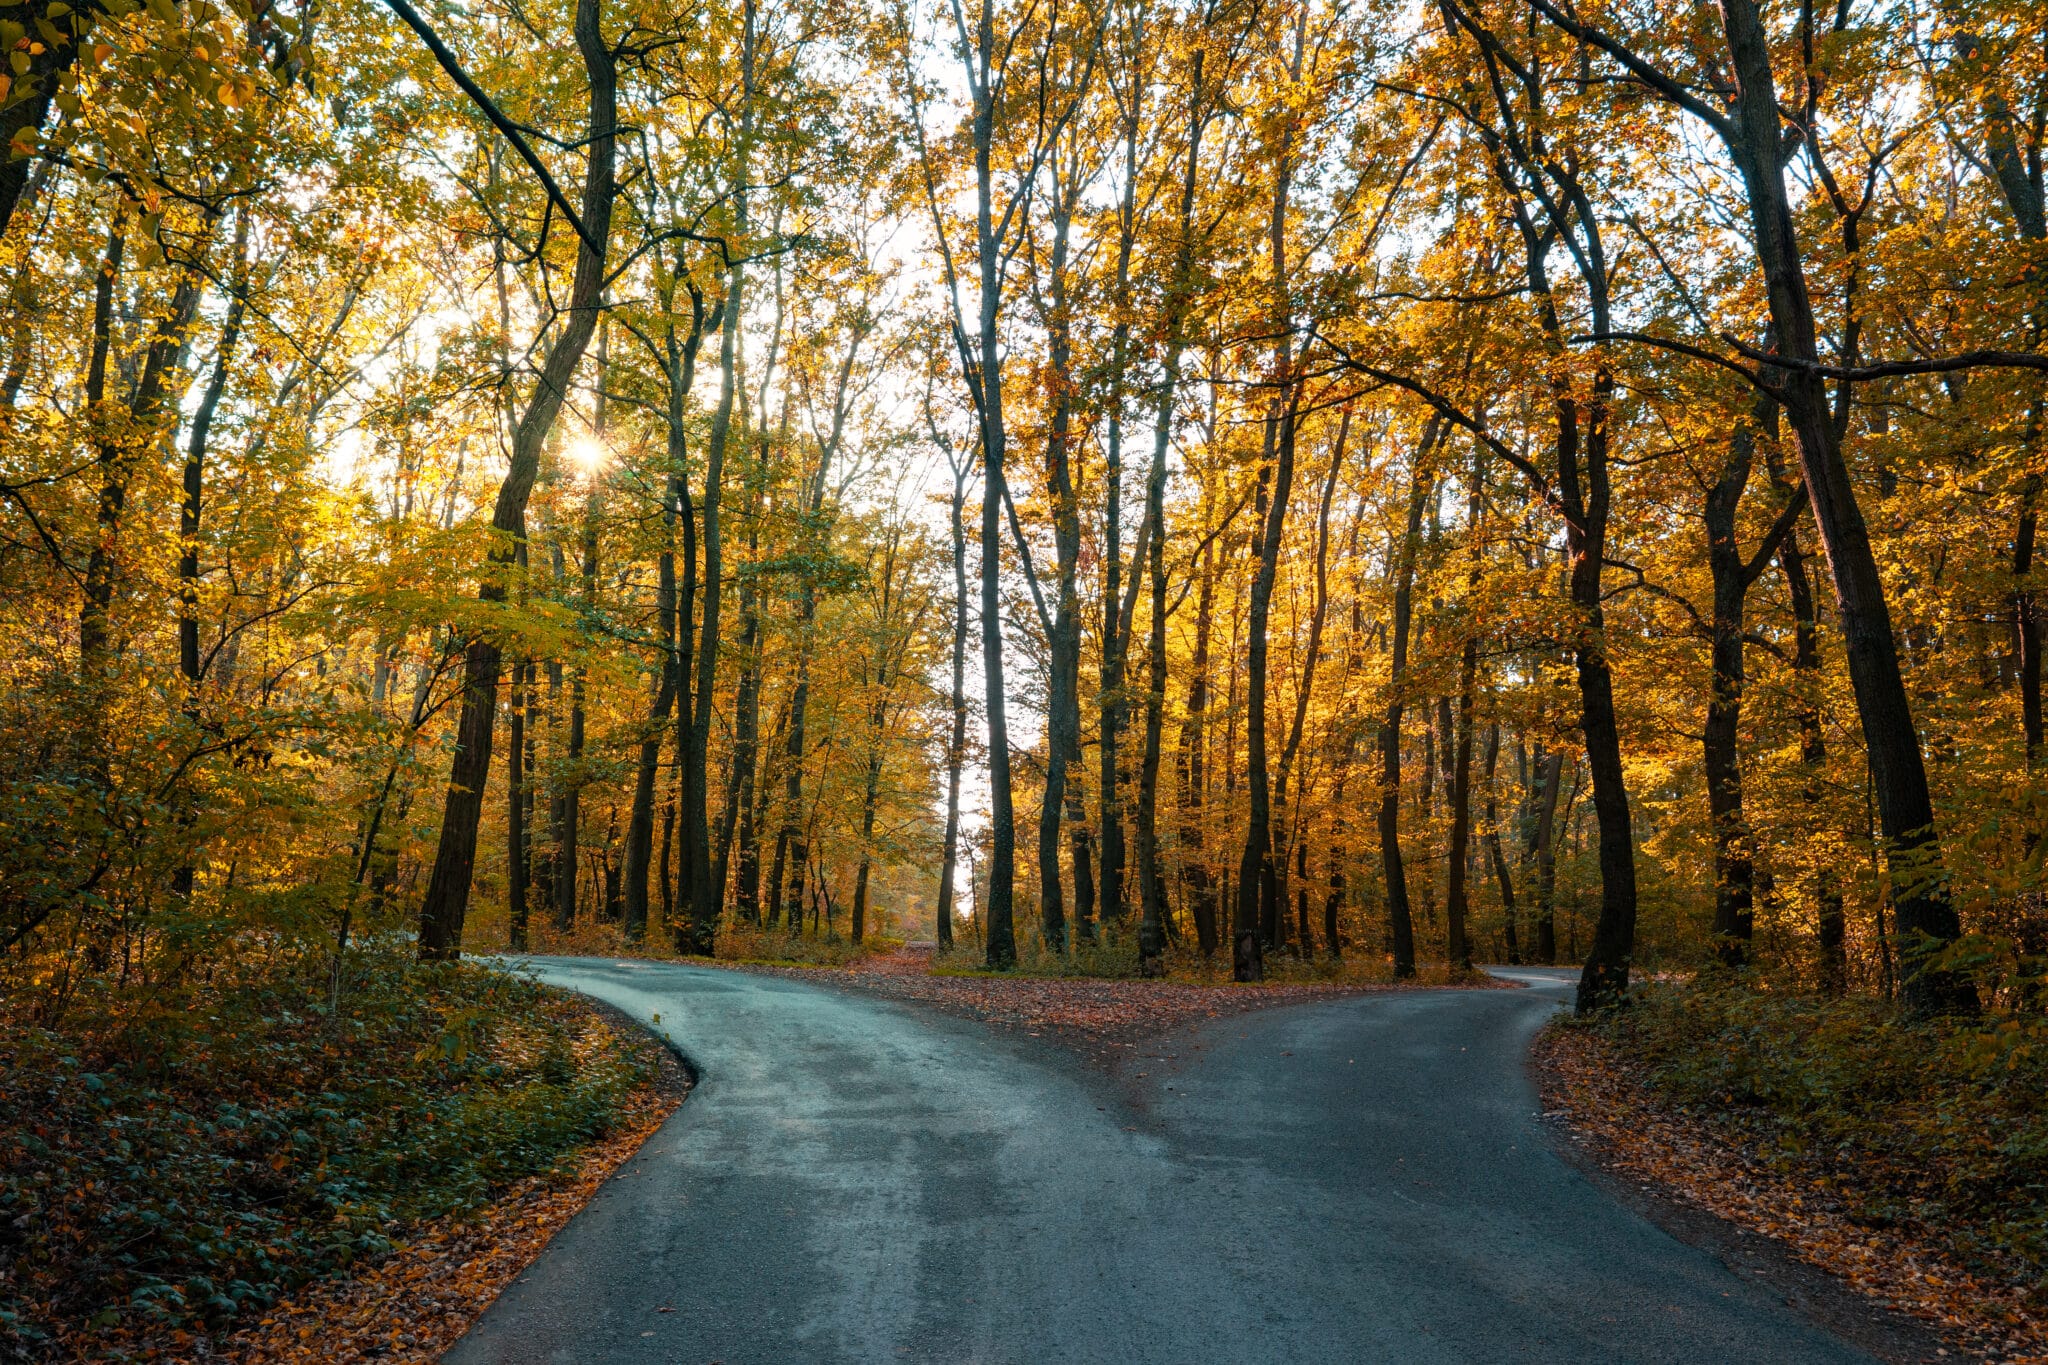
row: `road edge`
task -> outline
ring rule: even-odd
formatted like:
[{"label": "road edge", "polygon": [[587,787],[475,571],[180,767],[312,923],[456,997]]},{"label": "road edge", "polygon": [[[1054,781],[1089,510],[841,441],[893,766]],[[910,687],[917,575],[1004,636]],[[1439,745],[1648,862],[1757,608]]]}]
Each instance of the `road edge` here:
[{"label": "road edge", "polygon": [[1570,1026],[1553,1019],[1533,1035],[1524,1067],[1543,1104],[1539,1122],[1557,1155],[1603,1193],[1679,1241],[1712,1256],[1746,1283],[1765,1282],[1796,1313],[1888,1365],[1910,1365],[1979,1355],[1957,1338],[1904,1311],[1871,1301],[1834,1272],[1801,1257],[1796,1244],[1764,1231],[1751,1229],[1696,1202],[1649,1172],[1627,1168],[1609,1138],[1579,1121],[1563,1097],[1567,1085],[1559,1067],[1559,1029]]}]

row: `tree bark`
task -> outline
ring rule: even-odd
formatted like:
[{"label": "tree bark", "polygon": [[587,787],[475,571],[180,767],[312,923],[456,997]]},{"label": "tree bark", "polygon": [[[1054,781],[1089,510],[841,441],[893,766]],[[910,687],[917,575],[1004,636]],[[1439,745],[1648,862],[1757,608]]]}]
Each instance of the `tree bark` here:
[{"label": "tree bark", "polygon": [[1080,522],[1072,472],[1071,429],[1075,382],[1071,370],[1071,309],[1067,268],[1072,211],[1079,194],[1079,175],[1069,172],[1064,179],[1055,174],[1052,242],[1048,274],[1050,308],[1047,320],[1047,407],[1050,413],[1046,443],[1046,492],[1053,511],[1057,582],[1056,603],[1049,648],[1046,774],[1038,830],[1041,936],[1048,951],[1065,953],[1069,944],[1060,865],[1061,822],[1068,809],[1068,765],[1079,748],[1079,607],[1076,584],[1080,546]]},{"label": "tree bark", "polygon": [[[510,463],[494,507],[493,527],[502,541],[490,556],[478,596],[487,603],[505,600],[504,574],[525,531],[525,510],[538,470],[540,455],[574,373],[596,329],[605,272],[605,251],[614,197],[616,78],[613,52],[600,31],[601,0],[578,0],[573,28],[589,81],[587,161],[580,216],[590,240],[579,239],[566,321],[547,356],[529,405],[514,434]],[[484,790],[488,778],[501,660],[500,645],[481,634],[465,650],[463,700],[435,861],[419,916],[419,955],[427,961],[458,958],[472,880]]]},{"label": "tree bark", "polygon": [[[687,499],[687,445],[684,417],[704,328],[704,311],[701,293],[691,289],[692,327],[678,355],[672,323],[667,330],[671,366],[666,456],[668,466],[662,502],[663,541],[658,561],[657,628],[662,644],[660,673],[639,750],[625,856],[623,930],[628,943],[644,940],[648,918],[654,788],[663,735],[684,682],[681,656],[677,647],[678,613],[675,541]],[[670,280],[666,303],[674,308],[674,283]]]},{"label": "tree bark", "polygon": [[1521,960],[1517,912],[1511,873],[1504,852],[1499,830],[1496,776],[1500,741],[1500,724],[1496,721],[1489,727],[1484,776],[1487,794],[1485,818],[1488,851],[1502,902],[1504,944],[1508,963],[1517,966]]},{"label": "tree bark", "polygon": [[1530,844],[1537,866],[1536,953],[1541,964],[1552,965],[1557,961],[1555,910],[1555,878],[1556,856],[1555,821],[1564,757],[1561,752],[1545,754],[1539,749],[1535,765],[1538,784],[1536,822]]},{"label": "tree bark", "polygon": [[[214,370],[193,417],[183,470],[180,516],[179,599],[178,629],[181,678],[185,689],[183,713],[195,729],[201,724],[199,624],[200,536],[207,448],[212,424],[227,383],[243,323],[248,287],[248,212],[238,215],[228,307],[217,347]],[[173,875],[173,894],[187,898],[193,889],[194,869],[189,853]]]},{"label": "tree bark", "polygon": [[1184,725],[1180,743],[1181,791],[1179,829],[1182,879],[1189,911],[1194,922],[1198,948],[1205,960],[1213,957],[1219,944],[1218,903],[1214,872],[1207,861],[1203,817],[1207,786],[1206,717],[1209,688],[1209,653],[1214,614],[1215,572],[1213,548],[1204,546],[1197,595],[1197,613]]},{"label": "tree bark", "polygon": [[956,869],[960,851],[960,793],[965,754],[968,708],[964,687],[968,610],[964,508],[968,463],[965,459],[954,466],[954,482],[949,504],[949,523],[955,586],[953,624],[950,656],[951,673],[949,699],[951,721],[946,753],[947,797],[941,869],[935,909],[935,937],[941,953],[952,948]]},{"label": "tree bark", "polygon": [[1382,775],[1377,822],[1396,978],[1409,978],[1416,973],[1416,957],[1412,915],[1399,832],[1401,741],[1410,635],[1412,627],[1414,575],[1421,542],[1423,512],[1435,480],[1430,464],[1443,431],[1441,419],[1433,413],[1425,424],[1412,462],[1405,527],[1394,565],[1393,623],[1387,704],[1379,735]]},{"label": "tree bark", "polygon": [[[579,900],[581,790],[585,783],[583,760],[587,731],[588,664],[579,661],[571,677],[569,721],[565,768],[556,810],[557,867],[553,888],[555,897],[554,918],[556,930],[567,931],[574,922]],[[587,623],[596,610],[598,538],[598,527],[601,510],[601,474],[593,472],[583,517],[581,609]]]}]

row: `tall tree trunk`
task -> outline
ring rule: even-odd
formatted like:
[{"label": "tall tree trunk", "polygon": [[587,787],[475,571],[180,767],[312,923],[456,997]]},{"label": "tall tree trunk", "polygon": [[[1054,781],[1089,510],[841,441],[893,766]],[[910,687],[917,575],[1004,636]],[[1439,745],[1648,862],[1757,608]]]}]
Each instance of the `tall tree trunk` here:
[{"label": "tall tree trunk", "polygon": [[1724,966],[1738,967],[1748,963],[1753,932],[1755,875],[1751,833],[1744,808],[1739,740],[1739,726],[1745,686],[1744,634],[1746,593],[1777,547],[1767,543],[1746,563],[1737,540],[1737,514],[1753,468],[1758,428],[1773,418],[1776,404],[1759,397],[1750,418],[1731,436],[1729,452],[1716,483],[1707,490],[1702,511],[1713,592],[1711,623],[1712,686],[1703,734],[1703,756],[1715,857],[1716,906],[1714,924],[1717,956]]},{"label": "tall tree trunk", "polygon": [[94,339],[86,387],[86,408],[96,432],[97,470],[101,476],[95,536],[83,578],[83,599],[79,621],[81,660],[90,686],[102,686],[112,640],[112,605],[121,581],[120,544],[128,490],[139,461],[155,451],[164,437],[160,421],[173,378],[182,368],[201,293],[198,273],[183,270],[145,350],[140,371],[129,391],[123,414],[113,413],[105,397],[107,347],[111,338],[114,284],[119,273],[125,215],[117,220],[95,289]]},{"label": "tall tree trunk", "polygon": [[[723,851],[736,826],[739,862],[734,881],[735,913],[740,920],[757,926],[761,923],[759,827],[755,817],[756,786],[759,766],[759,718],[761,681],[761,648],[760,591],[752,575],[741,579],[740,594],[742,671],[735,702],[735,723],[732,762],[737,784],[728,803],[727,827],[719,842]],[[759,489],[753,495],[748,537],[749,559],[758,559]]]},{"label": "tall tree trunk", "polygon": [[[183,470],[180,518],[179,599],[178,630],[181,680],[185,689],[183,713],[195,728],[201,724],[199,622],[200,536],[207,448],[212,423],[227,383],[241,331],[248,292],[248,212],[238,214],[228,307],[217,347],[214,370],[193,417]],[[181,897],[190,896],[195,871],[188,855],[173,875],[173,893]]]},{"label": "tall tree trunk", "polygon": [[1459,692],[1450,798],[1452,819],[1447,848],[1448,870],[1446,907],[1447,963],[1454,974],[1471,970],[1471,950],[1469,934],[1468,863],[1471,816],[1470,788],[1471,784],[1473,712],[1477,662],[1477,640],[1469,631],[1460,656]]},{"label": "tall tree trunk", "polygon": [[863,941],[866,929],[867,898],[872,857],[872,845],[879,788],[884,762],[883,738],[886,721],[886,696],[875,700],[869,716],[871,742],[866,767],[861,814],[860,849],[850,923],[850,938],[857,945]]},{"label": "tall tree trunk", "polygon": [[793,929],[801,923],[809,855],[803,804],[803,769],[816,607],[816,584],[807,577],[802,588],[797,626],[798,649],[785,752],[783,827],[779,833],[776,867],[780,874],[787,850],[788,899]]},{"label": "tall tree trunk", "polygon": [[1539,748],[1534,767],[1539,787],[1536,797],[1536,820],[1530,843],[1537,867],[1536,954],[1539,962],[1550,966],[1557,961],[1555,913],[1555,878],[1556,856],[1555,822],[1564,756],[1560,751],[1545,755]]},{"label": "tall tree trunk", "polygon": [[1413,977],[1416,967],[1413,922],[1399,832],[1402,728],[1410,635],[1412,627],[1414,575],[1421,542],[1423,513],[1435,480],[1430,464],[1443,431],[1441,419],[1433,413],[1423,428],[1410,468],[1410,486],[1404,533],[1394,564],[1393,624],[1387,705],[1379,736],[1382,769],[1378,829],[1396,978]]},{"label": "tall tree trunk", "polygon": [[1508,964],[1517,966],[1521,961],[1517,914],[1511,873],[1504,852],[1498,822],[1498,791],[1496,783],[1497,764],[1500,746],[1500,725],[1496,720],[1489,728],[1485,759],[1486,808],[1485,815],[1487,848],[1502,903],[1504,945]]},{"label": "tall tree trunk", "polygon": [[[1129,612],[1123,610],[1122,509],[1122,446],[1124,409],[1131,342],[1132,268],[1139,224],[1137,185],[1140,160],[1143,83],[1135,84],[1122,112],[1121,130],[1125,171],[1117,212],[1117,250],[1112,297],[1114,307],[1105,420],[1104,533],[1099,719],[1099,915],[1104,924],[1121,924],[1126,916],[1122,732],[1128,713],[1126,686]],[[1142,553],[1133,555],[1130,569],[1133,590],[1142,572]]]},{"label": "tall tree trunk", "polygon": [[975,87],[972,138],[977,190],[976,237],[979,284],[978,345],[979,415],[984,488],[981,524],[980,608],[990,789],[990,865],[986,905],[976,907],[985,924],[987,965],[996,970],[1009,969],[1016,961],[1014,918],[1015,829],[1000,599],[1001,517],[1006,492],[1006,438],[1002,381],[1002,350],[999,326],[1004,253],[994,220],[995,94],[988,65],[996,50],[993,3],[984,0],[979,13],[976,49],[983,67]]},{"label": "tall tree trunk", "polygon": [[1171,424],[1172,394],[1177,386],[1179,351],[1177,339],[1169,344],[1151,471],[1148,478],[1146,518],[1157,528],[1149,543],[1150,615],[1148,635],[1148,681],[1136,827],[1141,905],[1139,942],[1140,976],[1164,976],[1164,928],[1168,913],[1158,837],[1157,792],[1161,761],[1163,706],[1167,680],[1166,631],[1167,606],[1163,493],[1166,477],[1166,452]]},{"label": "tall tree trunk", "polygon": [[[587,730],[588,664],[579,660],[570,682],[570,707],[565,769],[558,801],[556,833],[558,855],[555,881],[555,928],[564,932],[572,926],[578,906],[581,791],[586,782],[583,760]],[[593,470],[583,518],[581,608],[586,624],[596,612],[598,537],[601,508],[601,474]]]},{"label": "tall tree trunk", "polygon": [[1053,511],[1056,556],[1057,596],[1049,649],[1046,774],[1038,830],[1041,935],[1046,948],[1055,953],[1066,952],[1068,931],[1060,865],[1061,822],[1068,809],[1068,764],[1079,747],[1079,607],[1076,584],[1080,547],[1080,523],[1071,465],[1071,424],[1075,382],[1071,370],[1071,325],[1067,269],[1072,210],[1079,193],[1079,175],[1068,173],[1063,180],[1056,172],[1052,215],[1053,235],[1049,266],[1050,311],[1047,321],[1047,407],[1050,413],[1046,443],[1046,492]]},{"label": "tall tree trunk", "polygon": [[964,687],[968,610],[964,508],[968,464],[964,461],[954,470],[954,484],[949,504],[949,522],[955,585],[951,649],[950,726],[946,755],[947,799],[940,878],[935,907],[935,936],[940,952],[952,948],[956,866],[960,851],[960,793],[965,754],[968,708]]},{"label": "tall tree trunk", "polygon": [[[682,350],[680,366],[672,370],[667,447],[667,471],[662,502],[663,541],[658,559],[657,628],[662,644],[660,673],[639,750],[625,859],[623,929],[628,943],[644,940],[648,920],[653,800],[662,739],[684,681],[677,645],[678,613],[675,541],[687,498],[687,447],[683,418],[705,323],[702,295],[692,290],[693,325]],[[673,281],[666,300],[673,308]],[[662,876],[666,875],[667,855],[664,851]],[[673,325],[668,330],[673,355]],[[664,844],[674,831],[665,829]]]},{"label": "tall tree trunk", "polygon": [[1469,562],[1463,616],[1464,640],[1461,651],[1454,741],[1447,727],[1446,741],[1455,745],[1450,777],[1451,826],[1448,843],[1447,928],[1447,959],[1453,973],[1471,970],[1470,911],[1468,895],[1468,857],[1471,823],[1471,776],[1475,698],[1478,658],[1478,623],[1475,618],[1483,563],[1481,532],[1486,474],[1484,443],[1475,440],[1467,490],[1466,527]]},{"label": "tall tree trunk", "polygon": [[1778,393],[1798,443],[1803,477],[1834,583],[1836,608],[1870,765],[1872,789],[1880,817],[1897,928],[1910,952],[1903,964],[1903,993],[1911,1006],[1924,1012],[1974,1012],[1980,1004],[1968,979],[1925,965],[1933,950],[1959,937],[1962,928],[1947,887],[1925,768],[1882,580],[1867,527],[1826,401],[1815,321],[1784,172],[1783,129],[1768,36],[1755,0],[1724,0],[1721,10],[1737,97],[1720,129],[1744,182],[1757,257],[1763,274],[1773,328],[1783,355],[1792,362]]},{"label": "tall tree trunk", "polygon": [[509,719],[507,805],[508,913],[508,948],[514,952],[526,952],[529,946],[530,919],[528,841],[526,822],[531,806],[526,755],[526,720],[529,703],[532,660],[523,658],[514,661],[512,678],[513,698]]},{"label": "tall tree trunk", "polygon": [[[720,333],[720,391],[707,442],[702,509],[702,618],[695,659],[697,675],[691,697],[684,760],[681,824],[690,879],[680,930],[681,949],[708,957],[714,949],[724,887],[714,884],[715,866],[711,856],[708,759],[715,699],[723,578],[720,510],[724,467],[738,387],[739,328],[744,314],[745,255],[738,255],[728,265]],[[744,242],[749,234],[747,189],[755,121],[757,0],[744,0],[741,58],[742,105],[737,149],[732,173],[735,236]]]},{"label": "tall tree trunk", "polygon": [[1214,873],[1206,858],[1203,808],[1206,794],[1207,762],[1205,726],[1209,687],[1209,652],[1214,613],[1215,573],[1213,548],[1204,546],[1197,595],[1197,617],[1184,724],[1182,728],[1179,839],[1181,854],[1181,874],[1190,913],[1194,922],[1198,948],[1205,960],[1212,958],[1219,944],[1218,905]]},{"label": "tall tree trunk", "polygon": [[[588,158],[579,219],[588,238],[579,240],[565,322],[548,353],[528,407],[515,430],[509,466],[494,507],[493,527],[503,542],[492,551],[478,596],[487,603],[506,600],[504,574],[513,557],[511,546],[524,537],[526,505],[538,470],[540,455],[574,373],[596,329],[605,272],[605,259],[614,195],[616,78],[613,52],[600,30],[601,0],[578,0],[573,28],[589,82]],[[488,777],[502,652],[496,641],[480,633],[465,650],[463,700],[435,861],[419,917],[419,955],[428,961],[459,957],[471,885],[484,791]]]},{"label": "tall tree trunk", "polygon": [[[1258,569],[1252,584],[1247,623],[1247,784],[1249,804],[1246,840],[1240,861],[1235,920],[1234,978],[1241,981],[1262,979],[1264,948],[1277,937],[1279,910],[1271,821],[1271,788],[1267,756],[1268,617],[1291,493],[1300,389],[1293,358],[1291,285],[1286,238],[1292,170],[1292,129],[1287,130],[1277,152],[1268,234],[1273,380],[1277,386],[1267,418],[1265,443],[1271,471],[1268,505],[1260,539]],[[1292,68],[1298,74],[1302,55],[1298,41]]]},{"label": "tall tree trunk", "polygon": [[[1276,789],[1285,802],[1291,776],[1299,784],[1295,766],[1313,691],[1317,663],[1321,655],[1328,596],[1329,519],[1335,488],[1341,473],[1351,424],[1351,412],[1347,406],[1342,412],[1328,472],[1318,505],[1314,581],[1309,636],[1297,684],[1294,710],[1278,769]],[[1297,917],[1301,951],[1304,958],[1314,955],[1307,908],[1306,844],[1297,831],[1295,852],[1299,879]],[[1274,841],[1284,857],[1286,841]],[[1303,804],[1297,791],[1296,809]]]}]

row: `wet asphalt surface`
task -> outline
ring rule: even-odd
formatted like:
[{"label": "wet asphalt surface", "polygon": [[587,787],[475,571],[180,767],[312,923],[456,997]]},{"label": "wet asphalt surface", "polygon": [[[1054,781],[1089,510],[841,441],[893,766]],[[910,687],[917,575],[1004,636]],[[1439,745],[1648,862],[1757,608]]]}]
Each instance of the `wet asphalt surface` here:
[{"label": "wet asphalt surface", "polygon": [[1547,1361],[1830,1362],[1870,1359],[1788,1308],[1781,1295],[1645,1222],[1555,1154],[1524,1065],[1529,1039],[1568,994],[1573,973],[1516,970],[1532,989],[1374,994],[1238,1014],[1139,1047],[1114,1077],[1053,1042],[799,981],[675,964],[553,958],[530,965],[536,976],[610,1002],[670,1038],[700,1075],[690,1099],[444,1359],[457,1365],[534,1362],[1323,1362]]}]

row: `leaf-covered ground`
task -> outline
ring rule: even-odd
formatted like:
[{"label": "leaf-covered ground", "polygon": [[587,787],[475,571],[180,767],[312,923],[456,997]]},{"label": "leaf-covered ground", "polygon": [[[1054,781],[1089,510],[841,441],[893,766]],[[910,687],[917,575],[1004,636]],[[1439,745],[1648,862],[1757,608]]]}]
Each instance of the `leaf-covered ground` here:
[{"label": "leaf-covered ground", "polygon": [[[579,1153],[644,1128],[656,1104],[657,1048],[568,995],[473,965],[422,967],[397,943],[357,950],[338,1014],[329,1012],[325,959],[270,958],[256,944],[242,964],[142,994],[119,990],[80,995],[54,1030],[23,1009],[0,1042],[0,1359],[191,1359],[219,1353],[226,1339],[353,1275],[371,1312],[375,1284],[413,1264],[450,1305],[481,1281],[460,1268],[472,1241],[463,1221],[508,1199],[541,1215],[584,1175]],[[446,1305],[400,1287],[386,1300],[397,1334],[430,1339]],[[319,1340],[315,1359],[339,1359],[332,1340]]]},{"label": "leaf-covered ground", "polygon": [[619,1024],[621,1041],[638,1051],[655,1080],[629,1097],[611,1131],[556,1170],[521,1180],[470,1215],[446,1217],[411,1234],[396,1251],[363,1274],[310,1287],[235,1335],[223,1354],[246,1365],[427,1365],[452,1346],[500,1293],[532,1263],[551,1240],[679,1107],[689,1082],[674,1058],[633,1024]]},{"label": "leaf-covered ground", "polygon": [[[1834,1142],[1822,1147],[1800,1137],[1798,1128],[1842,1119],[1842,1107],[1809,1097],[1799,1111],[1782,1110],[1726,1073],[1761,1070],[1745,1042],[1717,1030],[1710,1010],[1690,1025],[1699,1033],[1692,1063],[1675,1067],[1671,1054],[1641,1035],[1656,1023],[1610,1023],[1606,1029],[1555,1025],[1540,1036],[1533,1059],[1547,1119],[1562,1125],[1579,1148],[1609,1170],[1779,1243],[1791,1256],[1830,1272],[1871,1303],[1909,1314],[1937,1328],[1955,1355],[2005,1362],[2048,1362],[2048,1315],[2040,1301],[2040,1267],[2009,1257],[1964,1259],[1956,1249],[1974,1240],[2016,1235],[2018,1230],[1969,1225],[1984,1213],[1937,1208],[1905,1191],[1876,1151],[1904,1135],[1905,1122],[1881,1135],[1882,1114],[1871,1113],[1864,1136],[1838,1131]],[[1796,1054],[1796,1028],[1789,1025],[1766,1045],[1783,1054]],[[1719,1089],[1698,1086],[1697,1065],[1723,1071]],[[1941,1152],[1926,1151],[1922,1171],[1940,1185]],[[2017,1202],[2041,1206],[2043,1191],[2020,1189]],[[1952,1107],[1963,1108],[1961,1086],[1950,1086]],[[1980,1131],[1978,1144],[1993,1156],[1991,1135]],[[1888,1097],[1874,1092],[1864,1099],[1881,1107]],[[2014,1168],[2012,1177],[2024,1187],[2027,1174]]]},{"label": "leaf-covered ground", "polygon": [[[1226,984],[1077,976],[1043,976],[936,970],[930,944],[911,944],[885,955],[863,959],[841,970],[746,964],[739,969],[860,990],[1064,1043],[1100,1059],[1108,1059],[1147,1036],[1250,1010],[1345,995],[1442,987],[1448,983],[1438,977],[1407,981],[1361,979],[1363,972],[1329,981]],[[1475,988],[1516,988],[1510,983],[1477,974],[1455,984]]]}]

